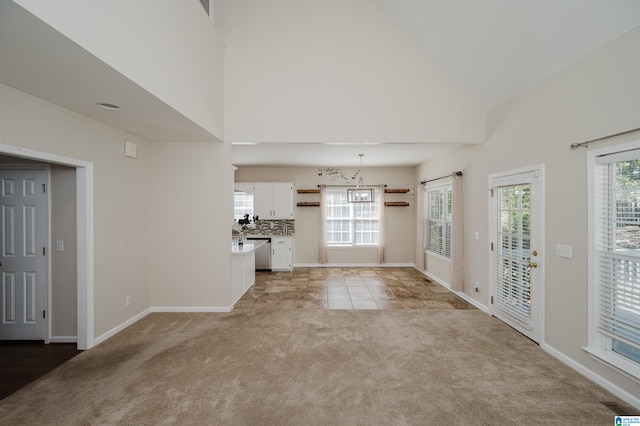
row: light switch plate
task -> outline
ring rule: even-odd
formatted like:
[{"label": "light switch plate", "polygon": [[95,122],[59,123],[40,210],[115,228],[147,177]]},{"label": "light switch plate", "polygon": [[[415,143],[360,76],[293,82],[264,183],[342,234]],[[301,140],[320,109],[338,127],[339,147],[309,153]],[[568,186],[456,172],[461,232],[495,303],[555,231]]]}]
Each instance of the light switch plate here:
[{"label": "light switch plate", "polygon": [[129,141],[125,141],[124,150],[124,154],[126,157],[133,158],[137,158],[137,145],[134,143]]},{"label": "light switch plate", "polygon": [[64,250],[64,241],[62,240],[56,240],[56,251],[61,252],[65,251]]},{"label": "light switch plate", "polygon": [[573,246],[558,244],[556,246],[556,256],[572,259],[573,257]]}]

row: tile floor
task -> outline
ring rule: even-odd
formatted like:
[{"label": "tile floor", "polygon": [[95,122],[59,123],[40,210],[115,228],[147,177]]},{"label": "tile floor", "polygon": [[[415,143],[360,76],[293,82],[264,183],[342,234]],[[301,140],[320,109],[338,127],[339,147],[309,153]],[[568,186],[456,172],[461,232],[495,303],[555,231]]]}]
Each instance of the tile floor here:
[{"label": "tile floor", "polygon": [[430,280],[413,268],[296,268],[291,272],[256,272],[256,282],[234,306],[234,310],[323,309],[476,309],[475,307],[440,285]]}]

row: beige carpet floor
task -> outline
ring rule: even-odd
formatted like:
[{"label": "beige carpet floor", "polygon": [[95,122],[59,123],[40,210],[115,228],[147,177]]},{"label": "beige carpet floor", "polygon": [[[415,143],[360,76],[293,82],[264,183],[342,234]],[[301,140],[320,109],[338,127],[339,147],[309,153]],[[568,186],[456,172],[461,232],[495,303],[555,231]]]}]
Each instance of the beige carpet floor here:
[{"label": "beige carpet floor", "polygon": [[281,310],[277,311],[249,311],[226,314],[151,314],[99,346],[83,353],[37,381],[0,402],[0,425],[142,424],[219,425],[435,425],[446,424],[501,425],[552,424],[613,425],[614,414],[600,402],[619,400],[542,351],[538,346],[495,319],[477,310],[385,311]]}]

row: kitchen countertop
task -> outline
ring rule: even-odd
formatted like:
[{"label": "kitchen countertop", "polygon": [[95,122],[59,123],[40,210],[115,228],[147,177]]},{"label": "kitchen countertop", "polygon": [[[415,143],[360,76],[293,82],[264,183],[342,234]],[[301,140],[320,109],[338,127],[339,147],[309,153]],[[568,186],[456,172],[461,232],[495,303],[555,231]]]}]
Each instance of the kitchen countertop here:
[{"label": "kitchen countertop", "polygon": [[[254,238],[268,238],[287,237],[293,237],[296,235],[292,233],[287,233],[289,234],[245,234],[245,242],[247,239]],[[238,237],[234,236],[234,243],[237,238]]]},{"label": "kitchen countertop", "polygon": [[243,245],[238,244],[237,240],[233,240],[232,245],[232,254],[245,254],[254,251],[266,243],[265,241],[259,240],[245,241]]}]

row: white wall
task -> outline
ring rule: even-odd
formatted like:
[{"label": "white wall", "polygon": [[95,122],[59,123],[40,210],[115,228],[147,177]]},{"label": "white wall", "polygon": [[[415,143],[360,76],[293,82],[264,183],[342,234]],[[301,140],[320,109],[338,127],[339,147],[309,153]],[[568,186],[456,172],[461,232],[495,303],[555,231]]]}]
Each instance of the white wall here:
[{"label": "white wall", "polygon": [[150,218],[152,230],[151,237],[151,258],[152,306],[191,308],[195,307],[222,308],[231,306],[231,225],[233,221],[232,195],[233,191],[233,178],[229,144],[218,144],[177,142],[179,143],[153,143],[151,175],[152,201],[153,208]]},{"label": "white wall", "polygon": [[[409,194],[385,194],[386,201],[409,201],[410,207],[385,207],[386,237],[385,263],[396,263],[415,264],[415,199]],[[235,182],[294,182],[298,189],[317,189],[317,184],[344,184],[344,182],[334,181],[327,176],[318,176],[319,168],[273,167],[240,167],[235,173]],[[294,264],[317,264],[320,242],[320,207],[295,207]],[[362,168],[361,173],[367,185],[387,184],[389,188],[415,188],[413,168],[391,167],[389,168]],[[376,249],[336,248],[328,251],[328,263],[377,263],[377,253]],[[319,194],[295,194],[294,204],[300,201],[320,201]],[[344,168],[345,176],[352,176],[357,169]],[[354,181],[349,184],[358,183]]]},{"label": "white wall", "polygon": [[[230,235],[228,223],[232,223],[232,176],[229,145],[220,143],[151,143],[0,84],[0,143],[27,148],[91,162],[94,166],[95,254],[95,337],[100,336],[153,306],[229,306],[231,302],[230,263]],[[138,159],[124,158],[123,146],[125,139],[137,143]],[[132,305],[127,307],[124,302],[127,296],[132,296]],[[60,333],[68,331],[68,324],[58,329]]]},{"label": "white wall", "polygon": [[[150,199],[149,194],[149,143],[133,135],[125,133],[8,87],[0,84],[0,143],[28,148],[94,163],[95,259],[95,336],[99,336],[149,307],[150,284],[149,277],[149,241],[150,237],[149,214]],[[125,138],[138,144],[138,160],[123,157],[123,146]],[[134,303],[129,307],[125,307],[125,299],[130,294]]]},{"label": "white wall", "polygon": [[[183,140],[154,144],[3,86],[0,96],[3,108],[1,142],[94,162],[95,254],[95,336],[99,337],[153,306],[226,306],[230,305],[230,237],[226,224],[232,219],[230,154],[228,144],[198,144]],[[126,77],[218,138],[224,140],[224,47],[198,0],[160,1],[133,0],[128,2],[62,0],[54,4],[29,0],[16,0],[20,5]],[[138,144],[138,159],[123,157],[123,143],[126,139]],[[132,296],[132,306],[125,307],[126,296]]]},{"label": "white wall", "polygon": [[217,137],[223,140],[224,108],[224,47],[218,38],[210,20],[198,0],[158,0],[96,1],[58,0],[54,2],[45,2],[37,0],[16,0],[17,3],[110,66]]},{"label": "white wall", "polygon": [[429,252],[425,253],[425,254],[425,269],[431,276],[436,278],[440,282],[447,285],[451,284],[451,261],[440,256],[435,255]]},{"label": "white wall", "polygon": [[[421,180],[450,173],[454,170],[464,170],[465,241],[465,294],[489,306],[488,280],[489,274],[488,242],[488,175],[540,163],[545,164],[545,227],[546,243],[540,258],[545,266],[544,343],[576,363],[601,376],[632,395],[640,395],[640,385],[593,360],[580,348],[587,344],[587,280],[588,276],[587,179],[586,149],[571,150],[569,144],[637,128],[640,108],[640,57],[637,53],[640,45],[640,29],[636,29],[526,93],[492,112],[488,117],[488,141],[483,145],[455,150],[420,166],[417,171]],[[566,244],[574,247],[574,259],[559,258],[555,254],[555,244]],[[640,138],[640,133],[606,142],[612,144]],[[480,282],[480,293],[473,293],[473,281]],[[474,239],[475,231],[479,232],[479,240]]]},{"label": "white wall", "polygon": [[[50,193],[51,201],[51,226],[50,230],[52,245],[49,249],[51,257],[51,337],[62,337],[77,336],[77,248],[76,215],[76,169],[52,164]],[[64,251],[57,251],[55,244],[59,240],[64,242]]]},{"label": "white wall", "polygon": [[225,55],[226,125],[226,141],[290,142],[484,142],[484,117],[478,107],[463,93],[430,61],[413,41],[373,2],[365,0],[333,0],[310,2],[294,0],[217,0],[216,5],[216,24],[228,48]]}]

